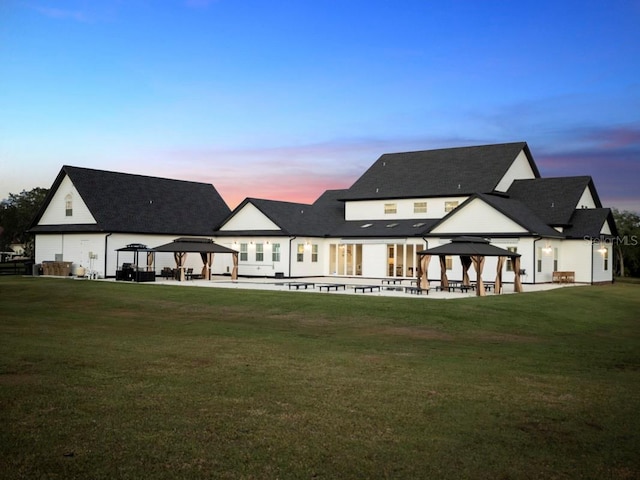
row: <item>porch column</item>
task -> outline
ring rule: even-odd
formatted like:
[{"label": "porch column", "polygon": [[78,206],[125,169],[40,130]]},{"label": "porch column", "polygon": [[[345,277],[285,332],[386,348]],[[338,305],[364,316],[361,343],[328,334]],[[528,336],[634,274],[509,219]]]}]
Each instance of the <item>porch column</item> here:
[{"label": "porch column", "polygon": [[520,257],[518,256],[516,257],[512,257],[512,264],[514,265],[513,269],[515,278],[514,279],[514,292],[522,292],[522,286],[520,276],[520,264],[521,266]]},{"label": "porch column", "polygon": [[463,277],[462,284],[465,286],[470,286],[470,280],[469,276],[468,271],[472,263],[471,257],[466,255],[461,255],[460,257],[463,269]]},{"label": "porch column", "polygon": [[471,257],[472,262],[476,271],[477,278],[476,289],[476,296],[486,296],[486,292],[484,286],[482,278],[482,272],[484,264],[485,258],[484,256],[477,255]]},{"label": "porch column", "polygon": [[446,256],[444,255],[440,255],[439,258],[441,270],[441,289],[448,288],[448,285],[449,287],[446,271]]},{"label": "porch column", "polygon": [[419,257],[418,268],[418,287],[422,289],[429,289],[428,272],[428,266],[430,262],[431,255],[423,255]]},{"label": "porch column", "polygon": [[237,280],[238,274],[238,254],[239,253],[235,252],[232,255],[233,261],[233,265],[231,277],[233,281]]},{"label": "porch column", "polygon": [[505,264],[506,257],[502,256],[499,256],[498,259],[496,275],[495,284],[495,290],[494,290],[496,294],[501,294],[502,292],[502,273],[504,262]]}]

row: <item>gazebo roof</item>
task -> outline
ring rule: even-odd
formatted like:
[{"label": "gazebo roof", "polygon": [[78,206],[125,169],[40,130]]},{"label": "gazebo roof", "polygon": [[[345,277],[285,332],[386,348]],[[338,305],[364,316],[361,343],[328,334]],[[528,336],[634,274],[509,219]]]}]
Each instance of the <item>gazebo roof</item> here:
[{"label": "gazebo roof", "polygon": [[211,239],[196,237],[180,237],[171,242],[154,248],[153,250],[157,252],[192,252],[215,253],[237,253],[237,251],[215,243]]},{"label": "gazebo roof", "polygon": [[480,256],[499,256],[518,257],[521,255],[516,253],[490,244],[488,240],[480,237],[465,236],[461,236],[452,239],[450,243],[417,252],[418,255],[457,255]]},{"label": "gazebo roof", "polygon": [[142,244],[136,244],[138,243],[134,244],[128,244],[127,246],[120,248],[115,251],[119,252],[123,252],[126,251],[137,252],[141,251],[146,252],[154,251],[154,249]]}]

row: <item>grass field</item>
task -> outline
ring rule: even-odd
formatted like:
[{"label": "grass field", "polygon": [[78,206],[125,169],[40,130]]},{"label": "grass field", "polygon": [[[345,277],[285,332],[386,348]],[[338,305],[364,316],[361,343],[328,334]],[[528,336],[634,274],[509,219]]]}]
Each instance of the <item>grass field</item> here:
[{"label": "grass field", "polygon": [[0,277],[0,477],[4,479],[383,479],[640,479],[640,284],[568,288],[545,292],[443,301],[424,299],[148,285],[38,278]]}]

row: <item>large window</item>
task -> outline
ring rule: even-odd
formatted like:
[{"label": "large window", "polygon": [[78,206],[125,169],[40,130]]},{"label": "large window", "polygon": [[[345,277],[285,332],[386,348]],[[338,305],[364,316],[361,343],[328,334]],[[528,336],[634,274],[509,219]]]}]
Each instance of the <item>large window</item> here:
[{"label": "large window", "polygon": [[240,251],[239,260],[242,261],[248,261],[248,244],[246,243],[240,243]]},{"label": "large window", "polygon": [[263,243],[256,243],[256,250],[255,254],[256,262],[263,262],[264,260],[264,247]]},{"label": "large window", "polygon": [[272,246],[272,261],[275,262],[280,262],[280,244],[275,242]]},{"label": "large window", "polygon": [[318,262],[318,246],[317,244],[313,244],[312,246],[311,257],[311,261],[314,262]]},{"label": "large window", "polygon": [[427,213],[427,202],[425,201],[423,202],[414,202],[414,213]]},{"label": "large window", "polygon": [[397,204],[395,203],[385,203],[384,206],[384,213],[387,214],[393,214],[397,213]]},{"label": "large window", "polygon": [[297,243],[297,262],[303,262],[304,260],[304,244],[299,243],[298,245]]},{"label": "large window", "polygon": [[458,206],[459,202],[457,201],[446,201],[445,204],[445,212],[450,212],[456,208]]}]

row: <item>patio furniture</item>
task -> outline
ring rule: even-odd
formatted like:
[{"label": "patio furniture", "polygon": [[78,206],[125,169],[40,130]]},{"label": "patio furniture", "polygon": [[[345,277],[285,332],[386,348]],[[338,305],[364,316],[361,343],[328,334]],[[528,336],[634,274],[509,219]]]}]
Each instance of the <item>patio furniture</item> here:
[{"label": "patio furniture", "polygon": [[356,285],[358,286],[354,286],[354,292],[362,291],[362,293],[365,293],[365,291],[373,292],[375,290],[379,292],[380,290],[380,286],[378,285]]},{"label": "patio furniture", "polygon": [[322,284],[317,286],[321,292],[324,288],[328,293],[331,289],[332,290],[338,291],[339,289],[346,290],[346,285],[344,284]]}]

